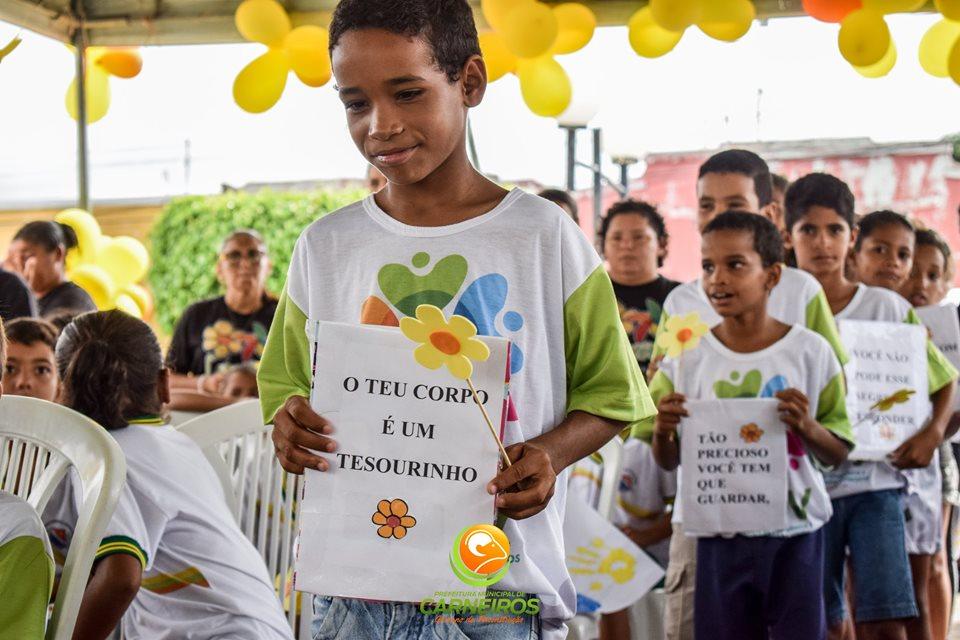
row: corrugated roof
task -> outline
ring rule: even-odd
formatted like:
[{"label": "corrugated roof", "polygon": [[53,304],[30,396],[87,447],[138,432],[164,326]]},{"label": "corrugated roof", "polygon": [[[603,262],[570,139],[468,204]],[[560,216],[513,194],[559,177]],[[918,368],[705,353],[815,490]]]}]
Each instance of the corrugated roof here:
[{"label": "corrugated roof", "polygon": [[[66,42],[70,40],[75,28],[84,27],[89,44],[122,45],[197,44],[240,42],[241,38],[234,26],[233,15],[241,0],[1,0],[0,5],[0,19]],[[602,25],[622,25],[639,8],[646,4],[648,0],[581,0],[592,7]],[[337,0],[280,0],[296,24],[312,23],[325,24]],[[774,17],[802,15],[801,0],[754,0],[760,20]],[[473,6],[479,7],[479,0],[469,0]],[[483,21],[477,10],[478,20]]]}]

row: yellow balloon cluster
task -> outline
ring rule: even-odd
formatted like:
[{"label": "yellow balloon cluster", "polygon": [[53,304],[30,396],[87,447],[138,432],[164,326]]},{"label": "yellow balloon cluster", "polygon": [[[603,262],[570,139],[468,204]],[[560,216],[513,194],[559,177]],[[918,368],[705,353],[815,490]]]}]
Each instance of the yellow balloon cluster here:
[{"label": "yellow balloon cluster", "polygon": [[72,228],[78,239],[78,246],[67,254],[67,277],[90,295],[99,310],[116,309],[147,321],[153,316],[154,304],[150,292],[137,282],[143,280],[149,266],[149,254],[141,242],[128,236],[109,237],[103,234],[97,221],[89,212],[79,209],[66,209],[55,216],[56,221]]},{"label": "yellow balloon cluster", "polygon": [[661,57],[674,49],[687,28],[695,25],[709,37],[726,42],[736,41],[747,33],[756,17],[756,8],[751,0],[650,0],[648,5],[635,12],[628,22],[629,43],[638,55],[648,58]]},{"label": "yellow balloon cluster", "polygon": [[[109,75],[127,79],[137,76],[142,68],[142,59],[137,49],[108,47],[87,47],[85,51],[85,103],[87,124],[92,124],[105,116],[110,106],[110,94]],[[68,114],[75,120],[79,119],[77,99],[77,81],[75,77],[68,88],[65,98],[65,104]]]},{"label": "yellow balloon cluster", "polygon": [[578,52],[592,39],[596,26],[596,18],[592,11],[583,4],[574,2],[563,3],[552,7],[536,0],[481,0],[481,9],[486,20],[493,30],[480,34],[481,49],[487,69],[488,79],[491,83],[509,73],[515,73],[520,81],[522,98],[533,113],[546,117],[557,117],[569,106],[573,94],[569,76],[553,56]]},{"label": "yellow balloon cluster", "polygon": [[936,0],[936,8],[943,14],[943,19],[932,26],[926,33],[922,39],[919,48],[919,57],[921,65],[926,72],[938,78],[950,78],[960,86],[960,0]]},{"label": "yellow balloon cluster", "polygon": [[266,45],[268,50],[243,68],[236,77],[233,87],[234,101],[244,110],[251,113],[261,113],[270,109],[279,99],[284,91],[289,73],[293,71],[302,83],[311,87],[321,87],[331,79],[331,69],[328,51],[329,34],[326,28],[313,25],[304,25],[294,29],[283,6],[275,0],[244,0],[235,11],[235,23],[238,30],[245,39]]}]

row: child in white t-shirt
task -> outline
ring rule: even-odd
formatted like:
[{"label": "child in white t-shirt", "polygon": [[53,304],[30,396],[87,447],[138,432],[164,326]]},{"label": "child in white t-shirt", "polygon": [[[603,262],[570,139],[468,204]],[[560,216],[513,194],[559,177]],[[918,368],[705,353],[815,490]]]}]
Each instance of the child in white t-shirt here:
[{"label": "child in white t-shirt", "polygon": [[[94,420],[109,431],[123,450],[127,464],[127,482],[101,543],[78,617],[75,637],[94,640],[107,637],[121,620],[125,639],[230,638],[253,640],[287,640],[293,638],[261,557],[240,530],[225,503],[220,482],[196,443],[163,422],[159,415],[162,405],[169,397],[168,376],[155,335],[145,323],[117,310],[80,315],[64,329],[56,349],[57,365],[62,380],[62,403]],[[62,518],[72,505],[66,505],[58,516]]]},{"label": "child in white t-shirt", "polygon": [[784,324],[767,312],[768,298],[779,281],[783,248],[778,230],[771,222],[755,214],[728,211],[712,220],[703,231],[703,284],[707,298],[723,321],[704,336],[700,344],[680,357],[664,359],[649,388],[659,407],[653,434],[653,450],[659,464],[669,469],[681,463],[677,429],[686,413],[686,399],[778,398],[780,417],[788,425],[787,450],[789,460],[787,526],[728,537],[698,537],[694,617],[696,637],[715,640],[806,639],[825,637],[826,629],[822,592],[823,524],[831,517],[831,507],[820,468],[843,463],[853,445],[844,402],[844,386],[841,368],[830,345],[822,337],[801,326]]},{"label": "child in white t-shirt", "polygon": [[[838,634],[845,620],[845,569],[848,555],[854,578],[855,620],[859,634],[894,634],[926,625],[925,587],[929,557],[922,562],[914,558],[922,549],[911,543],[910,528],[919,533],[929,528],[938,531],[939,495],[935,514],[929,517],[917,509],[910,522],[904,523],[904,501],[913,502],[916,496],[902,496],[908,474],[918,474],[919,485],[939,488],[937,463],[930,461],[943,434],[942,410],[935,410],[931,422],[891,454],[889,462],[847,462],[825,475],[834,508],[834,516],[826,528],[825,594],[829,626]],[[913,250],[913,230],[905,219],[893,213],[872,214],[862,220],[859,235],[854,232],[854,196],[845,183],[828,174],[811,174],[796,181],[786,193],[786,215],[789,243],[801,268],[809,271],[821,282],[833,312],[838,319],[920,323],[908,302],[885,287],[900,281],[908,274]],[[932,344],[928,343],[929,389],[936,406],[942,405],[945,385],[957,374]],[[861,283],[850,282],[844,274],[845,257],[853,249]],[[919,580],[911,587],[911,573]],[[906,550],[912,555],[909,565]]]}]

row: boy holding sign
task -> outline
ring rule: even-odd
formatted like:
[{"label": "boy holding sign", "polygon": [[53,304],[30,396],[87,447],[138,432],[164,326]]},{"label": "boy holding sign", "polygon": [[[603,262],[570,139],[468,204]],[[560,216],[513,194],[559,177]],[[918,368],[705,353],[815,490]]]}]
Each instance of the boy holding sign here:
[{"label": "boy holding sign", "polygon": [[[468,110],[482,102],[487,80],[471,9],[466,0],[341,0],[329,25],[332,67],[352,138],[364,157],[387,177],[388,185],[374,195],[319,220],[303,232],[293,252],[289,274],[258,374],[264,418],[274,423],[273,437],[279,460],[288,471],[301,474],[305,467],[325,471],[337,462],[336,422],[317,415],[306,400],[311,388],[312,360],[305,324],[321,321],[396,325],[424,302],[469,319],[482,334],[510,338],[511,407],[504,438],[512,465],[488,481],[489,502],[508,518],[503,527],[516,560],[496,587],[532,594],[540,599],[540,616],[525,616],[522,624],[456,623],[469,638],[528,638],[542,626],[542,638],[563,637],[563,619],[573,616],[576,593],[565,566],[561,541],[567,466],[597,450],[627,425],[655,413],[621,324],[611,283],[597,254],[575,224],[557,206],[518,190],[507,192],[484,177],[470,164],[465,145]],[[315,638],[384,636],[388,627],[405,637],[434,637],[436,620],[412,604],[319,597],[314,600]],[[423,521],[402,540],[414,545]],[[316,369],[325,367],[324,353],[317,353]]]},{"label": "boy holding sign", "polygon": [[[769,296],[781,277],[782,243],[778,230],[769,220],[751,213],[729,212],[716,217],[703,229],[703,287],[713,309],[723,320],[705,336],[699,346],[676,358],[666,358],[651,384],[651,393],[659,405],[653,433],[654,452],[662,466],[703,465],[706,458],[681,462],[678,428],[683,420],[711,419],[687,411],[688,399],[715,400],[753,398],[776,398],[779,418],[788,426],[782,472],[786,477],[786,513],[774,514],[767,527],[718,536],[699,531],[694,618],[697,638],[740,640],[767,638],[807,640],[826,637],[825,618],[822,597],[822,526],[831,516],[831,507],[819,466],[843,463],[853,445],[844,404],[844,387],[840,365],[828,341],[807,329],[778,321],[767,312]],[[716,424],[734,444],[719,449],[724,462],[740,470],[749,461],[750,444],[763,440],[765,429],[752,422],[744,425]],[[700,487],[683,486],[681,491],[685,525],[693,513],[705,508]],[[743,503],[737,496],[726,496],[722,503]]]},{"label": "boy holding sign", "polygon": [[[889,455],[887,461],[848,462],[826,474],[827,484],[834,507],[834,516],[826,526],[825,569],[826,573],[825,592],[831,634],[839,634],[845,617],[844,588],[847,549],[856,585],[871,585],[855,591],[857,635],[876,637],[904,632],[904,619],[919,616],[906,551],[921,553],[921,549],[909,546],[903,510],[905,478],[901,470],[927,467],[943,437],[955,371],[930,342],[927,347],[928,390],[934,403],[933,418]],[[908,273],[913,250],[912,228],[904,218],[890,213],[871,214],[862,219],[859,237],[854,230],[854,196],[845,183],[827,174],[811,174],[794,182],[786,196],[788,245],[794,249],[799,267],[812,273],[821,282],[836,319],[920,324],[908,302],[883,286],[899,283]],[[851,249],[855,251],[857,270],[863,283],[850,282],[844,274],[845,257]],[[915,525],[925,522],[918,512]]]}]

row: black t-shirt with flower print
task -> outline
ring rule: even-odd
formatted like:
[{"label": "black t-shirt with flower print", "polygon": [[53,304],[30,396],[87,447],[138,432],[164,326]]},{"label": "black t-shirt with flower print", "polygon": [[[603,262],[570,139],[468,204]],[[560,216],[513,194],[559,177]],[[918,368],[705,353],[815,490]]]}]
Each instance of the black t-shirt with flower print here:
[{"label": "black t-shirt with flower print", "polygon": [[177,324],[165,363],[177,374],[211,374],[232,366],[259,360],[277,307],[277,300],[264,295],[263,306],[257,311],[248,315],[237,313],[227,306],[223,296],[195,303],[186,309]]},{"label": "black t-shirt with flower print", "polygon": [[640,286],[623,285],[613,281],[613,286],[618,303],[621,320],[628,336],[641,370],[645,372],[651,358],[658,325],[661,319],[663,304],[668,294],[681,283],[659,276],[654,280]]}]

